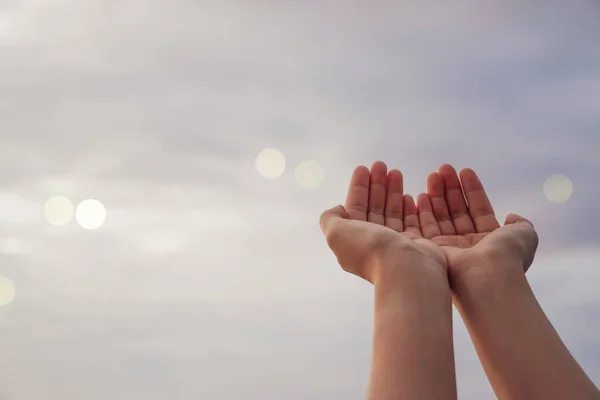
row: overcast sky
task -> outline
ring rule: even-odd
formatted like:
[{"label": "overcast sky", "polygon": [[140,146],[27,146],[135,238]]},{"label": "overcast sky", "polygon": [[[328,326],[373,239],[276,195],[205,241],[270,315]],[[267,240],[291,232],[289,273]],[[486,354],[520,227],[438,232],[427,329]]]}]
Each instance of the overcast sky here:
[{"label": "overcast sky", "polygon": [[[598,215],[600,128],[600,6],[596,1],[448,1],[137,0],[0,0],[0,252],[0,301],[15,284],[15,298],[0,308],[0,400],[309,399],[362,399],[369,371],[373,311],[372,286],[341,271],[325,244],[317,223],[321,211],[343,201],[353,167],[380,159],[404,172],[408,191],[415,196],[424,189],[427,174],[446,162],[478,171],[502,220],[509,211],[532,218],[542,239],[537,258],[528,275],[541,303],[566,343],[594,381],[600,384],[600,219]],[[464,400],[494,398],[459,316],[455,317],[455,339],[459,393]],[[66,196],[75,204],[93,197],[107,208],[106,222],[96,230],[84,230],[74,219],[66,226],[52,226],[44,216],[44,203],[52,196]],[[286,158],[286,170],[278,179],[265,179],[258,174],[254,160],[264,148],[278,148]],[[294,170],[302,160],[316,160],[326,175],[320,187],[310,190],[295,183]],[[558,205],[547,200],[543,188],[547,177],[564,173],[574,185],[570,199]]]}]

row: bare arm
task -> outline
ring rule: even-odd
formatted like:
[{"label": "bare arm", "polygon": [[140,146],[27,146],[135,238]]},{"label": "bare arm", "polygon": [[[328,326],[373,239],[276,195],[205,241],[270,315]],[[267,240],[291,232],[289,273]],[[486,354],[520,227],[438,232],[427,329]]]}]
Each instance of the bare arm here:
[{"label": "bare arm", "polygon": [[498,271],[498,274],[481,275],[477,277],[478,284],[474,285],[467,282],[457,282],[457,306],[468,329],[485,371],[495,392],[499,399],[600,399],[600,393],[569,352],[538,303],[523,272],[523,268],[521,264],[513,266],[497,265],[481,271]]},{"label": "bare arm", "polygon": [[446,164],[428,177],[427,193],[419,196],[420,221],[423,228],[423,236],[443,247],[446,257],[454,302],[466,325],[488,378],[498,398],[535,400],[558,399],[600,399],[600,394],[569,352],[540,307],[525,277],[525,273],[532,264],[539,241],[533,224],[522,216],[510,213],[501,227],[481,181],[473,170],[466,168],[458,174],[453,166]]},{"label": "bare arm", "polygon": [[326,211],[321,216],[320,223],[328,245],[336,256],[339,264],[344,270],[370,282],[375,285],[375,319],[372,366],[368,395],[369,400],[431,399],[436,400],[456,399],[456,389],[453,350],[451,298],[446,261],[443,250],[422,236],[414,200],[403,192],[403,176],[399,170],[388,171],[385,163],[375,162],[370,170],[362,166],[357,167],[352,175],[345,206],[340,205]]},{"label": "bare arm", "polygon": [[424,399],[457,399],[454,362],[452,328],[452,307],[450,291],[445,271],[437,265],[424,265],[421,260],[418,264],[407,266],[394,265],[395,268],[383,268],[387,273],[375,282],[375,324],[373,344],[373,353],[368,399],[373,400]]}]

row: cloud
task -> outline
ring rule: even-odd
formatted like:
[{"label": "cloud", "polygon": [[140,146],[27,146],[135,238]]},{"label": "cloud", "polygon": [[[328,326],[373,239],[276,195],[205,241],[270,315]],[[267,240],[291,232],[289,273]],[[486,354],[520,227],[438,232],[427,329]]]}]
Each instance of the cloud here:
[{"label": "cloud", "polygon": [[[547,3],[544,7],[514,1],[492,4],[463,0],[450,6],[442,2],[384,2],[375,7],[364,2],[226,1],[170,2],[57,0],[6,2],[0,8],[0,242],[19,242],[26,252],[0,255],[0,275],[11,277],[18,289],[15,303],[0,309],[0,350],[0,398],[10,400],[41,398],[215,398],[222,399],[329,398],[363,398],[368,370],[372,312],[371,287],[341,272],[323,241],[317,225],[319,212],[342,201],[352,167],[382,159],[404,172],[409,193],[422,192],[427,174],[445,162],[478,170],[501,218],[510,211],[524,214],[534,221],[541,237],[540,255],[529,275],[552,320],[590,374],[598,376],[593,338],[600,328],[584,323],[598,310],[593,288],[595,252],[572,262],[582,249],[594,249],[600,237],[595,195],[598,191],[597,87],[600,80],[600,57],[592,38],[598,37],[597,9],[583,1]],[[48,226],[41,211],[47,197],[66,194],[76,203],[93,197],[108,207],[107,223],[98,231],[86,232],[74,224],[61,228]],[[463,398],[484,398],[492,395],[463,326],[456,322],[458,384]],[[288,166],[284,176],[271,182],[260,178],[254,168],[254,157],[265,147],[276,147],[285,154]],[[549,204],[541,192],[544,180],[554,173],[566,173],[574,183],[573,197],[564,205]],[[293,181],[293,168],[305,159],[315,159],[325,168],[325,184],[310,192]]]}]

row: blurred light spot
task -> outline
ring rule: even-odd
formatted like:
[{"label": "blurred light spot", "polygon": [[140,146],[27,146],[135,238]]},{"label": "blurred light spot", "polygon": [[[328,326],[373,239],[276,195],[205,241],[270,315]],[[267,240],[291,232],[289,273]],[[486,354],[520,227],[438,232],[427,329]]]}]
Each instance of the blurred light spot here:
[{"label": "blurred light spot", "polygon": [[260,176],[269,179],[274,179],[280,177],[284,173],[286,165],[285,157],[278,149],[268,148],[259,153],[255,162],[256,168]]},{"label": "blurred light spot", "polygon": [[16,289],[14,283],[9,279],[0,275],[0,306],[5,306],[9,304],[13,301],[15,297]]},{"label": "blurred light spot", "polygon": [[77,221],[81,227],[91,230],[96,229],[102,226],[106,220],[107,212],[105,207],[100,201],[93,199],[89,199],[80,203],[76,211],[76,217]]},{"label": "blurred light spot", "polygon": [[72,220],[74,212],[74,206],[68,198],[61,196],[56,196],[49,199],[46,203],[44,209],[45,216],[48,221],[53,225],[58,226],[63,226],[67,224]]},{"label": "blurred light spot", "polygon": [[25,253],[26,249],[24,245],[20,240],[14,238],[10,238],[3,241],[1,248],[2,253],[9,255],[15,255]]},{"label": "blurred light spot", "polygon": [[307,160],[299,164],[295,170],[295,178],[298,184],[303,187],[310,189],[314,189],[321,185],[324,180],[324,170],[322,166],[317,162],[312,160]]},{"label": "blurred light spot", "polygon": [[557,203],[564,203],[569,200],[573,192],[573,185],[571,180],[567,176],[563,175],[553,175],[546,179],[543,188],[544,193],[546,197],[550,202]]}]

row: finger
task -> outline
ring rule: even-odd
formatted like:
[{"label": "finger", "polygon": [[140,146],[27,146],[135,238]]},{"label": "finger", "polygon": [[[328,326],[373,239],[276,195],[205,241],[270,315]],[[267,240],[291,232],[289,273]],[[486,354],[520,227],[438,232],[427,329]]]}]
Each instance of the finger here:
[{"label": "finger", "polygon": [[370,174],[369,169],[364,166],[357,166],[352,175],[346,199],[345,208],[351,218],[349,219],[367,221],[367,215],[369,196]]},{"label": "finger", "polygon": [[439,172],[444,181],[446,203],[447,203],[451,219],[458,235],[462,235],[476,232],[474,224],[470,216],[459,178],[455,169],[450,164],[445,164],[440,167]]},{"label": "finger", "polygon": [[321,214],[320,219],[320,226],[324,234],[327,236],[327,234],[330,230],[332,223],[339,219],[349,219],[350,217],[345,209],[342,205],[338,205],[325,211]]},{"label": "finger", "polygon": [[419,220],[417,212],[417,208],[415,204],[414,200],[411,195],[406,194],[403,198],[404,206],[403,210],[404,220],[404,231],[418,237],[422,237],[419,225]]},{"label": "finger", "polygon": [[385,219],[385,226],[390,228],[399,232],[403,232],[403,175],[399,170],[395,169],[390,171],[388,175],[387,196],[384,215]]},{"label": "finger", "polygon": [[384,215],[387,187],[387,165],[381,161],[377,161],[372,165],[370,173],[370,181],[369,198],[367,218],[368,221],[381,225],[385,224]]},{"label": "finger", "polygon": [[524,217],[521,216],[516,214],[511,213],[507,215],[507,216],[504,224],[507,225],[520,223],[524,223],[528,224],[532,227],[534,227],[533,223],[529,220]]},{"label": "finger", "polygon": [[486,192],[480,180],[475,172],[471,169],[467,168],[460,171],[460,178],[467,202],[469,211],[471,218],[475,225],[477,232],[491,232],[500,226]]},{"label": "finger", "polygon": [[451,219],[447,203],[446,204],[444,182],[443,178],[439,173],[435,172],[430,174],[427,180],[427,194],[429,195],[434,215],[438,223],[442,235],[455,235],[456,231]]},{"label": "finger", "polygon": [[417,199],[417,209],[419,220],[420,227],[423,238],[429,239],[437,236],[441,236],[440,228],[436,219],[434,215],[432,205],[429,197],[426,193],[421,193]]},{"label": "finger", "polygon": [[505,220],[505,225],[519,225],[520,234],[516,235],[517,238],[525,250],[523,262],[523,269],[525,273],[533,263],[539,243],[539,238],[532,222],[522,216],[515,214],[508,214]]}]

